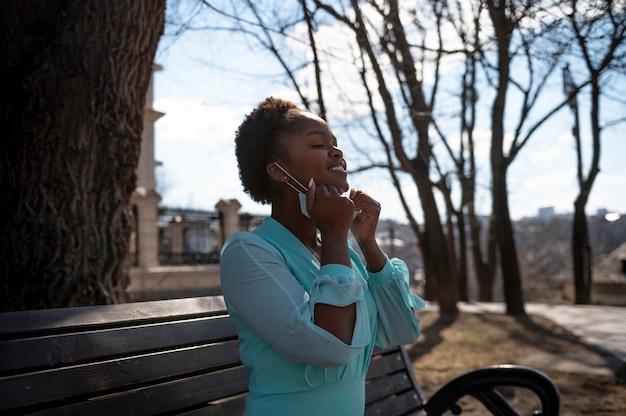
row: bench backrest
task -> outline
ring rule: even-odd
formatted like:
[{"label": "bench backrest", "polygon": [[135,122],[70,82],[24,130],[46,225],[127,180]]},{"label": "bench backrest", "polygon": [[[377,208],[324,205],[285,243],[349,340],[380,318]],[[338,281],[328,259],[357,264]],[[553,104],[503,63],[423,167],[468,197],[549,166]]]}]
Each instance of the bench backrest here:
[{"label": "bench backrest", "polygon": [[[242,413],[247,391],[247,377],[239,359],[237,334],[228,316],[223,299],[219,296],[87,307],[6,313],[0,314],[0,414],[124,415],[182,414],[187,415],[236,415]],[[398,347],[376,351],[367,378],[367,415],[403,415],[420,408],[424,401],[411,370],[411,364],[404,349]]]}]

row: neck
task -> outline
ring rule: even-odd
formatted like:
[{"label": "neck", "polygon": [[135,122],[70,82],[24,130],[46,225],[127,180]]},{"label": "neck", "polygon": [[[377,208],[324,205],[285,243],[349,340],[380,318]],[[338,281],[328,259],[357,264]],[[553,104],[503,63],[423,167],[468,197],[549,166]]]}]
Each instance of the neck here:
[{"label": "neck", "polygon": [[317,247],[317,229],[313,221],[301,214],[298,200],[296,198],[295,202],[286,203],[273,203],[271,217],[286,228],[306,246],[312,249]]}]

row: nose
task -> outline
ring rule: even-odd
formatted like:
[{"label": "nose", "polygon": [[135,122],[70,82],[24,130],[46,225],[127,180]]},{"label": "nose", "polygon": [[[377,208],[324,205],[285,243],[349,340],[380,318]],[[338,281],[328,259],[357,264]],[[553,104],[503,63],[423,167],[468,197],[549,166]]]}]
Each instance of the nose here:
[{"label": "nose", "polygon": [[329,153],[330,157],[335,158],[343,158],[343,153],[341,149],[336,146],[333,146]]}]

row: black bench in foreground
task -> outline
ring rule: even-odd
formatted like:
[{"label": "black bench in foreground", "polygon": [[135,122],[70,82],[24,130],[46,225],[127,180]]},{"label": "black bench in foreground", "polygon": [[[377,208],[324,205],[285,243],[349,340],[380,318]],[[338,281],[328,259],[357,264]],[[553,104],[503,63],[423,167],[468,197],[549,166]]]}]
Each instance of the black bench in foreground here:
[{"label": "black bench in foreground", "polygon": [[[247,377],[239,359],[237,334],[229,318],[222,297],[204,297],[114,305],[4,313],[0,314],[0,415],[186,415],[242,415],[247,389]],[[496,366],[469,372],[449,382],[428,400],[424,398],[413,374],[410,360],[403,346],[375,351],[367,377],[366,415],[438,415],[449,411],[460,414],[459,399],[469,395],[479,400],[495,415],[516,415],[504,396],[511,397],[510,386],[521,387],[535,396],[536,409],[523,414],[557,415],[559,410],[559,393],[553,382],[540,371],[520,366]],[[507,386],[502,394],[495,388],[500,386]]]}]

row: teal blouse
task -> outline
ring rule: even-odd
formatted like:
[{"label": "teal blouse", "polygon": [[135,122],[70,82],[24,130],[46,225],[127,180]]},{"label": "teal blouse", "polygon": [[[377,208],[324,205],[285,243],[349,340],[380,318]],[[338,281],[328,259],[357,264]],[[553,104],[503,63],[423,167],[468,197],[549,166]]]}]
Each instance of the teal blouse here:
[{"label": "teal blouse", "polygon": [[[267,218],[260,227],[251,232],[236,233],[228,239],[223,248],[220,263],[221,285],[226,304],[240,338],[240,355],[249,377],[249,391],[245,415],[351,416],[363,414],[365,401],[364,382],[374,345],[383,347],[414,342],[419,334],[419,320],[413,312],[424,307],[423,300],[409,291],[409,278],[407,266],[399,259],[388,259],[382,270],[376,273],[369,273],[357,253],[350,248],[352,267],[336,264],[321,265],[312,254],[293,234],[272,218]],[[357,316],[351,345],[347,345],[325,330],[314,324],[314,310],[317,303],[345,306],[356,302]]]}]

